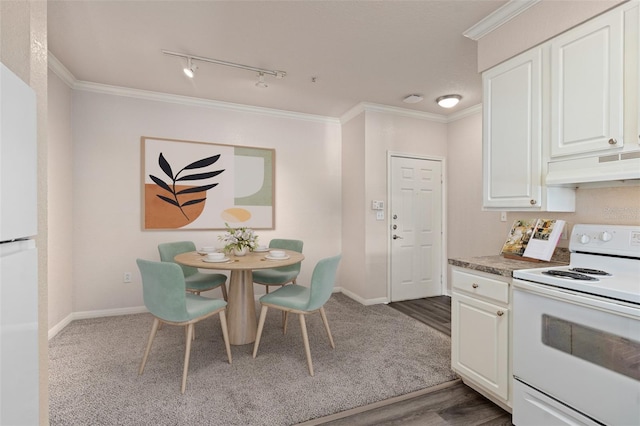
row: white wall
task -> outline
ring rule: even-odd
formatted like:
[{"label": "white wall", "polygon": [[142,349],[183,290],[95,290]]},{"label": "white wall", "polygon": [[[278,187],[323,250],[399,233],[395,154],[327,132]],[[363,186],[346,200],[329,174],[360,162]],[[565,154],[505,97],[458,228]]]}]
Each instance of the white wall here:
[{"label": "white wall", "polygon": [[342,284],[343,291],[351,296],[362,297],[365,293],[367,281],[365,275],[366,252],[363,248],[363,243],[366,239],[366,229],[363,217],[366,210],[365,187],[365,113],[363,112],[342,126],[342,249],[343,253],[342,264],[349,266],[341,269],[340,277]]},{"label": "white wall", "polygon": [[376,221],[375,212],[369,208],[371,200],[388,200],[387,165],[389,151],[411,154],[419,156],[447,157],[447,124],[427,118],[418,118],[398,114],[375,111],[367,111],[366,116],[366,193],[367,208],[365,220],[366,226],[366,239],[364,243],[367,256],[366,272],[367,286],[366,292],[363,296],[372,301],[387,297],[388,289],[387,281],[388,275],[387,259],[388,255],[389,217],[384,221]]},{"label": "white wall", "polygon": [[344,230],[342,235],[346,261],[350,266],[350,275],[345,277],[344,287],[349,295],[364,304],[379,303],[387,300],[389,218],[383,221],[376,220],[375,211],[370,209],[371,200],[388,200],[387,187],[387,170],[388,152],[393,151],[419,156],[446,157],[447,130],[443,119],[439,120],[426,114],[418,114],[393,108],[364,104],[362,113],[344,123],[343,136],[343,188],[344,192],[343,213]]},{"label": "white wall", "polygon": [[[313,268],[319,259],[339,253],[341,249],[341,130],[338,121],[308,120],[110,95],[76,90],[73,99],[73,196],[74,312],[118,309],[143,305],[140,278],[135,262],[136,258],[158,259],[157,243],[185,239],[194,241],[197,246],[218,244],[217,237],[224,231],[142,231],[141,226],[141,136],[147,136],[257,147],[274,148],[276,152],[276,230],[258,232],[261,242],[267,243],[275,237],[304,239],[304,260],[299,283],[308,283]],[[133,284],[121,283],[124,271],[133,272]]]},{"label": "white wall", "polygon": [[482,211],[483,188],[482,161],[482,112],[449,123],[448,128],[448,233],[448,258],[454,258],[491,255],[499,254],[507,232],[505,223],[500,222],[500,212],[494,212]]},{"label": "white wall", "polygon": [[48,253],[49,270],[48,275],[48,323],[50,327],[61,322],[73,312],[73,278],[72,270],[74,249],[72,239],[74,226],[72,209],[73,199],[73,170],[72,111],[72,90],[49,69],[48,78],[48,138],[49,150],[47,184],[49,191],[48,237],[50,249]]}]

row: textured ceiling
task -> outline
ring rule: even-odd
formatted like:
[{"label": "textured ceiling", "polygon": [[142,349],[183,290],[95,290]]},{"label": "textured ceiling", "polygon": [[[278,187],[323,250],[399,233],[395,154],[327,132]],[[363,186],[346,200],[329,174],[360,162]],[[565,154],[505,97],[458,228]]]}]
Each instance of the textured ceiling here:
[{"label": "textured ceiling", "polygon": [[[476,43],[461,35],[464,31],[504,4],[506,0],[389,1],[70,1],[50,0],[48,4],[48,49],[78,80],[95,83],[334,117],[339,117],[360,102],[368,102],[439,114],[452,113],[481,103],[481,79],[476,69]],[[255,87],[257,77],[255,72],[199,62],[195,79],[190,80],[181,72],[186,60],[162,54],[162,49],[288,72],[282,80],[266,75],[267,89]],[[435,104],[436,97],[455,92],[463,97],[459,105],[451,110],[444,110]],[[403,97],[414,93],[424,96],[424,101],[411,105],[402,102]]]}]

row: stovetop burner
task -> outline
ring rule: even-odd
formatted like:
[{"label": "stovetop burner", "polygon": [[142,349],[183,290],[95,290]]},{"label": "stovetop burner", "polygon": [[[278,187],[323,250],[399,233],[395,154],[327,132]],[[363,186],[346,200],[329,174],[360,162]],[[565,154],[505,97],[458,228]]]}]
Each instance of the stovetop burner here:
[{"label": "stovetop burner", "polygon": [[570,268],[569,271],[573,271],[573,272],[591,275],[604,276],[611,276],[611,274],[605,271],[601,270],[592,269],[586,268]]},{"label": "stovetop burner", "polygon": [[565,271],[553,270],[549,270],[547,271],[543,271],[542,274],[563,278],[576,280],[589,281],[599,281],[599,279],[582,273]]}]

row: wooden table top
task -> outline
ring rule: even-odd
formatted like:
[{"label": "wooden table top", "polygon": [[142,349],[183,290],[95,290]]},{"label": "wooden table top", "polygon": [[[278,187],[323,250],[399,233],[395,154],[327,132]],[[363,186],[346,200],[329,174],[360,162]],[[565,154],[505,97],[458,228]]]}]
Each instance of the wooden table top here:
[{"label": "wooden table top", "polygon": [[303,254],[294,251],[288,250],[284,250],[288,258],[280,260],[270,260],[265,257],[270,252],[250,252],[243,256],[236,256],[228,253],[229,262],[206,262],[203,260],[204,256],[195,251],[179,254],[174,259],[177,263],[198,268],[224,270],[242,270],[265,269],[290,265],[297,263],[305,259]]}]

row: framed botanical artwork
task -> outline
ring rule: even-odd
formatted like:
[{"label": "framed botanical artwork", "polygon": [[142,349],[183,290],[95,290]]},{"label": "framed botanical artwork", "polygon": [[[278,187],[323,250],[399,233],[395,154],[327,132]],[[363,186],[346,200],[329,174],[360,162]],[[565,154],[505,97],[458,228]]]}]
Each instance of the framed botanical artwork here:
[{"label": "framed botanical artwork", "polygon": [[225,223],[233,227],[244,226],[256,229],[274,229],[275,149],[269,149],[147,137],[141,137],[143,206],[143,230],[186,230],[205,230],[225,229]]}]

